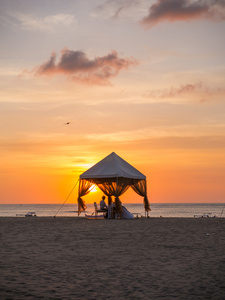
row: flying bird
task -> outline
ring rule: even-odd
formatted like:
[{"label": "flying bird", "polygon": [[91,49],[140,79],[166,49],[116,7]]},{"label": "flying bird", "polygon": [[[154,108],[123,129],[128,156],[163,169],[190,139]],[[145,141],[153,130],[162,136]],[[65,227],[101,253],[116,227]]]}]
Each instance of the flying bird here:
[{"label": "flying bird", "polygon": [[62,125],[69,125],[71,123],[69,122],[66,123]]}]

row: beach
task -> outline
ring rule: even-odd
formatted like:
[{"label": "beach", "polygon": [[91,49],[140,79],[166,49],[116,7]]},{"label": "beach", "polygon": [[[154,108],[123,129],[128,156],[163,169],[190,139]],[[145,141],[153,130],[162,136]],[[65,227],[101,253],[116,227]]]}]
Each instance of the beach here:
[{"label": "beach", "polygon": [[81,217],[34,217],[28,218],[0,217],[0,299],[220,299],[224,299],[225,291],[225,218],[143,218],[131,220],[87,220]]}]

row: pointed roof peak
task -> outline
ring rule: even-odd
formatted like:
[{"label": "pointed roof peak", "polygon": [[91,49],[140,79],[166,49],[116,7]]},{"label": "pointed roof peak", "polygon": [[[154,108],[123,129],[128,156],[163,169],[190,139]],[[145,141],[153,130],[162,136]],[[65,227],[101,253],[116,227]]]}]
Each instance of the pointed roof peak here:
[{"label": "pointed roof peak", "polygon": [[132,179],[146,179],[146,176],[144,175],[127,162],[114,152],[113,152],[107,156],[82,174],[80,176],[81,179],[102,178],[113,178],[122,177]]}]

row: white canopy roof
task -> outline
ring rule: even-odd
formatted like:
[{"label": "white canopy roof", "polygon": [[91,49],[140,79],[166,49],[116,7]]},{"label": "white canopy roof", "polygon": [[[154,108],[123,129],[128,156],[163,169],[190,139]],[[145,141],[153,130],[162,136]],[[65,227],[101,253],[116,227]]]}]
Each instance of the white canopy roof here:
[{"label": "white canopy roof", "polygon": [[115,178],[122,177],[124,178],[144,180],[146,179],[146,176],[144,175],[135,168],[132,166],[119,156],[116,153],[112,152],[112,153],[93,166],[82,174],[80,175],[80,179],[85,179],[106,178]]}]

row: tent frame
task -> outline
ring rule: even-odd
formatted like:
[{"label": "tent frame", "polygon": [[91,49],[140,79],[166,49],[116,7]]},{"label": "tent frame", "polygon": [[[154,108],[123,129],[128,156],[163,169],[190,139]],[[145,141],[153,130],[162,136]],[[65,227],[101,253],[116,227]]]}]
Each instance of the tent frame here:
[{"label": "tent frame", "polygon": [[99,162],[95,165],[80,175],[79,181],[78,198],[78,214],[79,214],[86,209],[86,205],[82,197],[89,193],[91,191],[93,184],[98,186],[101,191],[108,197],[108,203],[110,206],[112,199],[111,201],[113,195],[115,197],[115,201],[116,211],[121,214],[122,210],[122,204],[119,198],[126,190],[130,187],[140,196],[144,197],[144,205],[145,211],[147,215],[150,210],[149,202],[147,196],[147,185],[146,176],[141,173],[136,169],[116,154],[117,153],[112,152],[112,153]]}]

